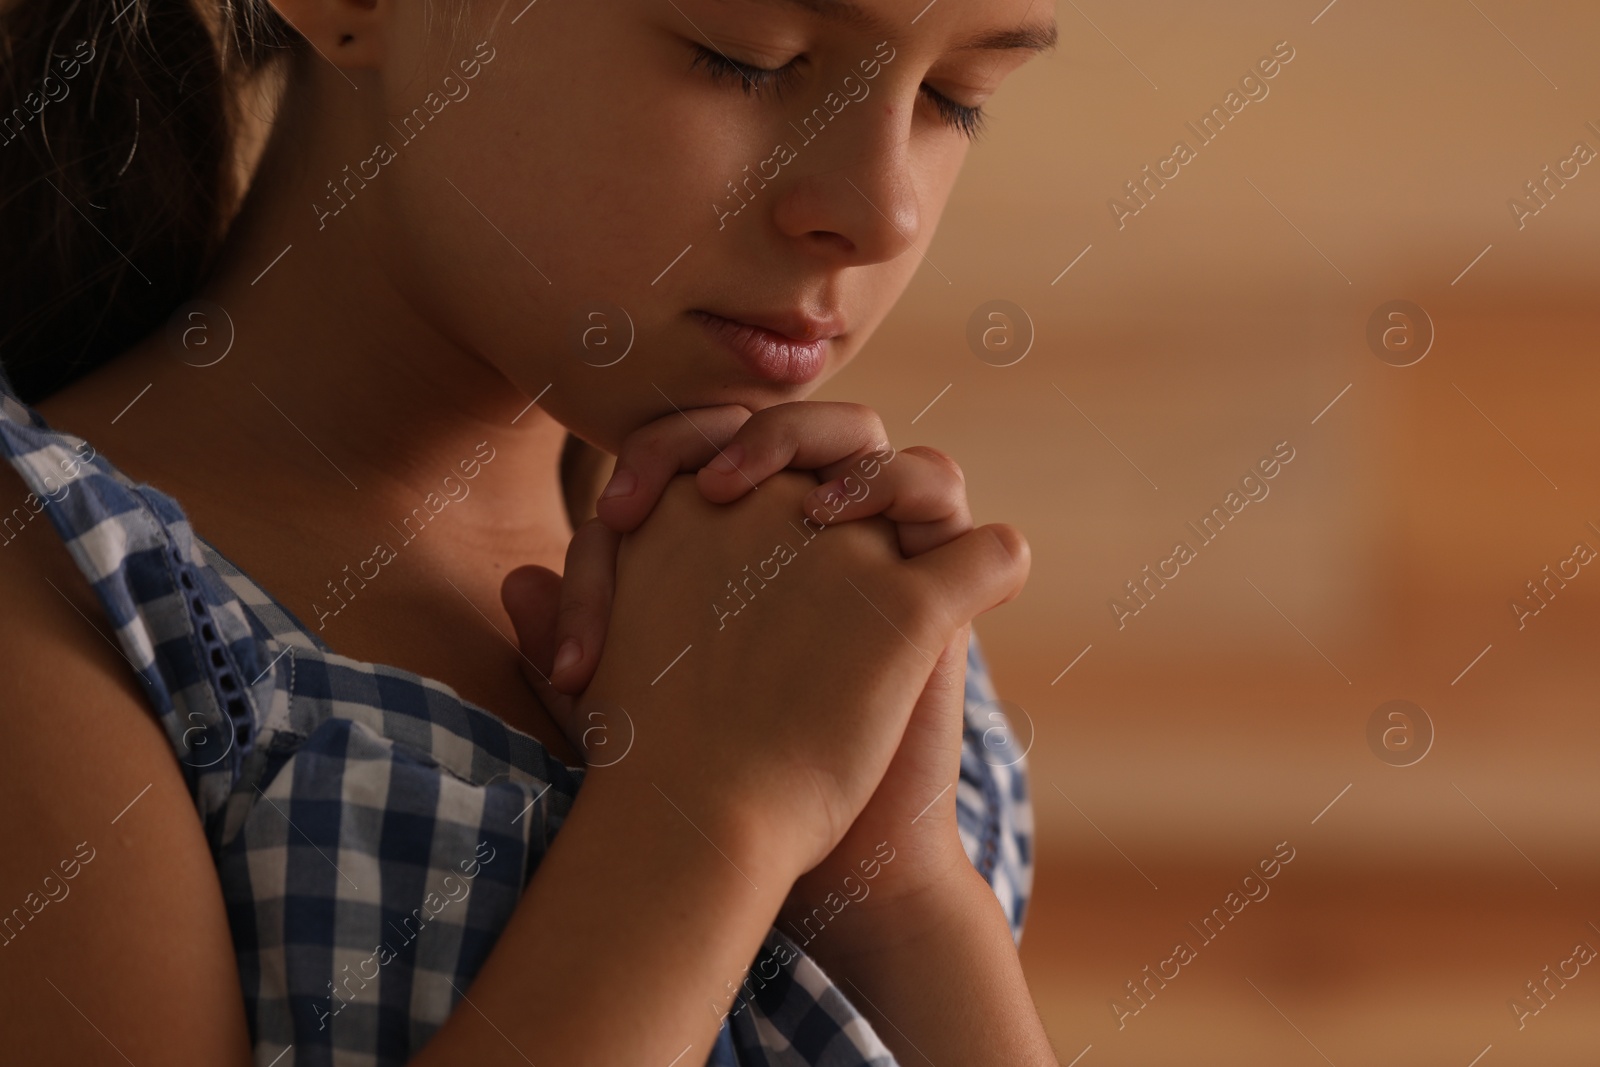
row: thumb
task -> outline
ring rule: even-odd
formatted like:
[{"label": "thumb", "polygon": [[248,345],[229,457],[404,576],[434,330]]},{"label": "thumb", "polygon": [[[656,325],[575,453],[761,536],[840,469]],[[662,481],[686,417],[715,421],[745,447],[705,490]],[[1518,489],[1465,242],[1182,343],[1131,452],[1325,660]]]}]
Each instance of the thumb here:
[{"label": "thumb", "polygon": [[[909,719],[890,774],[906,774],[905,793],[923,803],[959,778],[965,719],[965,678],[970,625],[963,625],[940,653]],[[954,807],[955,794],[952,790],[939,798],[948,803],[934,807]]]},{"label": "thumb", "polygon": [[1027,541],[1016,528],[1004,523],[991,523],[969,531],[947,543],[908,560],[905,566],[922,577],[935,592],[933,603],[938,610],[928,612],[924,623],[937,628],[932,636],[943,647],[975,616],[1014,599],[1021,592],[1031,567],[1031,551]]}]

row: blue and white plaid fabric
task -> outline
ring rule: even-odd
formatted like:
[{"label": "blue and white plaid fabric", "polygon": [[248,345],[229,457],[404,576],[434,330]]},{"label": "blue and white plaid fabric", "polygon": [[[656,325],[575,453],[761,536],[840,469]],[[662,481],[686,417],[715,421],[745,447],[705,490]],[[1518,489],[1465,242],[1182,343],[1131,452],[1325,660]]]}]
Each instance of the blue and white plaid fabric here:
[{"label": "blue and white plaid fabric", "polygon": [[[257,1065],[369,1067],[403,1064],[436,1033],[472,981],[569,811],[585,774],[443,684],[397,668],[343,658],[192,530],[180,505],[149,485],[134,483],[79,437],[51,429],[35,409],[18,401],[0,373],[0,444],[33,493],[0,518],[0,551],[45,513],[94,589],[168,736],[209,839],[226,900]],[[707,1062],[710,1067],[894,1067],[896,1060],[839,988],[785,933],[773,928],[754,967],[751,999],[725,1019]],[[1033,878],[1032,825],[1023,748],[1010,733],[974,638],[967,657],[965,746],[957,795],[960,836],[976,867],[993,887],[1018,940]]]}]

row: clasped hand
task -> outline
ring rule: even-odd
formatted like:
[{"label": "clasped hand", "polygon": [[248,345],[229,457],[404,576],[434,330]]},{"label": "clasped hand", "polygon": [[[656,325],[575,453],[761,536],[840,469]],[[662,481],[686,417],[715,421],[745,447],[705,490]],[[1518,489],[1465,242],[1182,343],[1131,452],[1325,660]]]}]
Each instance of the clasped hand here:
[{"label": "clasped hand", "polygon": [[[711,608],[699,608],[720,630],[741,628],[745,606],[783,611],[783,598],[808,598],[819,580],[811,539],[844,539],[829,531],[843,524],[877,525],[891,552],[906,560],[929,557],[922,581],[940,588],[928,598],[880,606],[858,586],[860,614],[880,614],[859,624],[878,627],[921,691],[902,694],[911,711],[897,737],[888,738],[889,756],[860,811],[845,813],[849,828],[829,834],[821,860],[799,874],[780,915],[791,919],[805,915],[848,882],[886,843],[896,857],[852,911],[857,928],[946,883],[973,874],[956,829],[956,789],[962,749],[966,653],[971,615],[1015,597],[1028,575],[1028,544],[1012,527],[994,524],[974,535],[961,469],[947,455],[928,447],[890,448],[880,418],[870,408],[843,403],[793,402],[752,413],[734,405],[673,413],[636,431],[624,443],[593,518],[574,531],[562,575],[531,565],[508,573],[501,593],[527,662],[523,674],[578,751],[585,751],[584,698],[604,665],[613,622],[620,622],[619,584],[626,569],[628,539],[658,508],[695,489],[708,505],[732,505],[764,487],[793,512],[772,566],[745,567],[706,589]],[[889,618],[896,611],[946,609],[955,612],[942,626],[915,627]],[[916,648],[913,635],[950,634],[940,647]],[[787,654],[802,665],[816,650],[797,643]],[[763,678],[747,678],[747,690],[759,700]],[[786,471],[809,472],[814,488],[800,482]],[[694,553],[695,541],[680,539],[679,552]]]}]

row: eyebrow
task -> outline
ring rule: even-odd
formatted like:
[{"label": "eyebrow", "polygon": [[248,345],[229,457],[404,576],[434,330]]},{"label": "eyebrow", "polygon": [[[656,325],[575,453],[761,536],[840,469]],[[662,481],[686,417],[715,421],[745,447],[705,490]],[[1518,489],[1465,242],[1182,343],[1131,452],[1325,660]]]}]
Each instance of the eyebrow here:
[{"label": "eyebrow", "polygon": [[1055,21],[1044,24],[1020,27],[1015,29],[981,33],[956,46],[956,50],[1021,50],[1033,52],[1042,52],[1052,50],[1057,44],[1058,30]]},{"label": "eyebrow", "polygon": [[892,39],[894,35],[893,27],[881,17],[862,8],[850,0],[771,0],[802,8],[821,17],[860,29],[868,34]]},{"label": "eyebrow", "polygon": [[[1019,50],[1034,52],[1048,51],[1056,46],[1058,33],[1056,22],[981,33],[956,45],[956,51],[996,51]],[[871,34],[893,40],[899,36],[889,24],[879,16],[862,8],[850,0],[772,0],[802,8],[821,17],[861,29]]]}]

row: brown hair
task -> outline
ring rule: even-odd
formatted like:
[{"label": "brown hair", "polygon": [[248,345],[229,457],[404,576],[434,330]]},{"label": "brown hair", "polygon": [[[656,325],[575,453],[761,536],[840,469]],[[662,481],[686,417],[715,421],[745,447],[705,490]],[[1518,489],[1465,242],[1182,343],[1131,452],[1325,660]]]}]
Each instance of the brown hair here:
[{"label": "brown hair", "polygon": [[[243,193],[235,156],[240,88],[295,52],[304,40],[263,0],[0,0],[0,367],[16,397],[31,405],[105,363],[159,327],[201,284],[211,270]],[[610,457],[569,434],[560,460],[565,502],[574,525],[590,516]],[[451,31],[460,34],[463,10],[457,5]]]},{"label": "brown hair", "polygon": [[212,266],[241,191],[233,163],[238,88],[302,41],[265,0],[203,0],[205,12],[186,0],[0,0],[0,293],[0,363],[18,398],[32,404],[117,355],[160,325],[201,283]]}]

